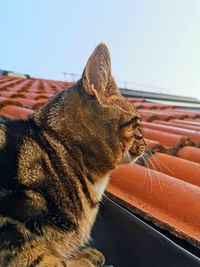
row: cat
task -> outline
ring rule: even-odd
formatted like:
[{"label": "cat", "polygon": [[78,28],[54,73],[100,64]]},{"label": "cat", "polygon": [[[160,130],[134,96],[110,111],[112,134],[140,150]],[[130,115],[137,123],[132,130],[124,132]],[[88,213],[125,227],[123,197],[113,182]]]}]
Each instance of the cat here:
[{"label": "cat", "polygon": [[109,51],[105,44],[99,44],[93,52],[87,63],[80,80],[75,84],[59,93],[55,97],[25,120],[10,121],[1,119],[0,124],[0,267],[20,267],[46,267],[52,266],[87,267],[102,266],[105,260],[102,253],[92,248],[84,248],[90,237],[90,232],[95,220],[101,198],[109,179],[109,173],[120,164],[127,153],[134,160],[143,153],[145,145],[140,124],[140,116],[130,102],[121,95],[111,74],[111,63]]}]

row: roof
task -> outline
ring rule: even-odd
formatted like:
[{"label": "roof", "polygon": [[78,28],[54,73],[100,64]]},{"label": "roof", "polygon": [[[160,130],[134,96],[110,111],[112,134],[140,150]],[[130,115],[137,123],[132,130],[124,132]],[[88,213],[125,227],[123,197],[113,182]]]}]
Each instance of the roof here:
[{"label": "roof", "polygon": [[[200,247],[200,141],[200,110],[193,110],[181,108],[174,105],[154,103],[147,102],[144,98],[129,98],[141,114],[144,135],[147,143],[145,161],[141,159],[136,163],[123,165],[113,172],[111,176],[111,181],[107,189],[107,193],[115,200],[130,210],[138,214],[151,221],[160,227],[166,229],[175,235],[188,241],[194,245]],[[4,116],[13,119],[23,119],[36,110],[69,84],[66,82],[29,78],[26,79],[0,76],[0,116]]]},{"label": "roof", "polygon": [[[200,100],[196,99],[198,98],[182,96],[181,96],[163,93],[164,92],[150,92],[151,88],[148,89],[148,91],[134,89],[132,90],[124,88],[121,88],[121,93],[126,96],[133,97],[149,99],[150,101],[150,99],[154,101],[155,100],[160,100],[170,102],[175,102],[178,104],[185,103],[189,104],[189,103],[196,107],[200,108]],[[157,88],[157,90],[162,91],[162,89]]]}]

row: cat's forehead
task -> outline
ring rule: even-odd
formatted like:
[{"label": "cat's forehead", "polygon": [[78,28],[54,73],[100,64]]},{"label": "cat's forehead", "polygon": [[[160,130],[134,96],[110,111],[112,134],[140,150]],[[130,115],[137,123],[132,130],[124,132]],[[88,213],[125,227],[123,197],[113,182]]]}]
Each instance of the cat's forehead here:
[{"label": "cat's forehead", "polygon": [[120,109],[124,114],[128,114],[132,115],[137,112],[136,111],[136,110],[133,104],[129,102],[130,101],[121,95],[119,95],[114,99],[115,105],[116,107],[120,108]]}]

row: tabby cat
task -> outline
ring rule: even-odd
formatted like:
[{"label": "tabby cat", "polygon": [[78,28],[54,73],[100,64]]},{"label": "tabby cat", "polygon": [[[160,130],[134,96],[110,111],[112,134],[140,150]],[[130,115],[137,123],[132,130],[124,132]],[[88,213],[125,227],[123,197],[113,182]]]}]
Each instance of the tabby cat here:
[{"label": "tabby cat", "polygon": [[83,72],[82,78],[74,85],[57,94],[53,99],[25,120],[12,121],[1,119],[0,124],[0,266],[19,267],[48,267],[52,266],[87,267],[101,266],[105,263],[103,253],[91,248],[83,248],[89,239],[91,229],[95,220],[101,198],[108,181],[110,172],[118,166],[128,152],[134,160],[144,151],[144,142],[141,131],[140,118],[133,105],[120,94],[112,77],[110,57],[108,49],[104,44],[100,44],[96,48],[89,59]]}]

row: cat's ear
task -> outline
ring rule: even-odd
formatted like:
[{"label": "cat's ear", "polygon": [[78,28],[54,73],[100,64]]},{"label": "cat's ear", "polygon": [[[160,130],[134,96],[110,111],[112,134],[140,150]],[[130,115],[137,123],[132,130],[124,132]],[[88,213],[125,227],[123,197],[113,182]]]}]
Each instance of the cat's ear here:
[{"label": "cat's ear", "polygon": [[109,51],[106,45],[104,44],[99,44],[95,49],[89,59],[87,63],[82,76],[82,80],[85,91],[90,95],[94,95],[99,96],[103,95],[106,89],[106,87],[109,81],[112,77],[111,76],[111,63]]}]

